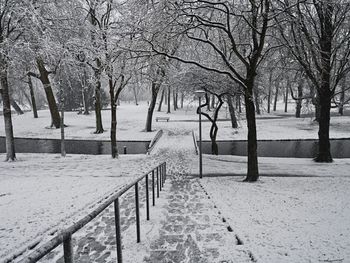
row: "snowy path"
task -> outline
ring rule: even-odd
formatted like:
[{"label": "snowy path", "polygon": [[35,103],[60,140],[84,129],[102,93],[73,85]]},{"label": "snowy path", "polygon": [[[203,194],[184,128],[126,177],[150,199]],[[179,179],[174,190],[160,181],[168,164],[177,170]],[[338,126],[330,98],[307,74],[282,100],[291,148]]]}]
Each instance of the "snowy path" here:
[{"label": "snowy path", "polygon": [[204,191],[197,178],[192,178],[189,174],[196,158],[194,151],[193,139],[189,131],[179,131],[167,131],[159,142],[154,152],[155,155],[166,159],[169,169],[167,173],[170,178],[165,189],[166,195],[166,202],[163,207],[163,212],[166,218],[161,223],[159,233],[159,237],[151,243],[149,256],[145,257],[144,262],[150,263],[157,262],[191,262],[196,263],[203,262],[251,262],[250,252],[242,246],[238,245],[236,237],[232,230],[228,230],[228,226],[224,221],[216,207]]}]

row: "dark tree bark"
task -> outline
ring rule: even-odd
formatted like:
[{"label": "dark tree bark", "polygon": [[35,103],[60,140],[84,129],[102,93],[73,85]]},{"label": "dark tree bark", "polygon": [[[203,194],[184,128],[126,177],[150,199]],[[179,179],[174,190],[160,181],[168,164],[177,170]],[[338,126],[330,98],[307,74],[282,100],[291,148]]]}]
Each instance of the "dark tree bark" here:
[{"label": "dark tree bark", "polygon": [[176,90],[173,90],[173,108],[175,112],[177,109],[177,97]]},{"label": "dark tree bark", "polygon": [[288,98],[289,90],[290,82],[288,79],[286,88],[285,93],[285,103],[284,112],[287,113],[288,109]]},{"label": "dark tree bark", "polygon": [[14,99],[11,97],[10,100],[11,105],[15,110],[18,115],[23,115],[24,113],[23,111]]},{"label": "dark tree bark", "polygon": [[38,118],[38,116],[36,102],[34,91],[32,80],[30,75],[28,74],[27,76],[28,80],[28,84],[30,92],[31,104],[33,112],[34,118]]},{"label": "dark tree bark", "polygon": [[181,92],[181,109],[183,109],[184,105],[184,92]]},{"label": "dark tree bark", "polygon": [[170,87],[168,87],[167,98],[167,113],[171,113],[171,107],[170,103],[171,99],[171,94]]},{"label": "dark tree bark", "polygon": [[232,128],[238,128],[237,117],[236,119],[235,109],[233,105],[233,100],[232,102],[233,98],[229,95],[227,97],[227,101],[228,103],[230,116],[231,120],[231,124]]},{"label": "dark tree bark", "polygon": [[276,111],[277,109],[277,105],[279,89],[279,83],[276,83],[275,95],[274,100],[273,111]]},{"label": "dark tree bark", "polygon": [[134,95],[135,105],[138,106],[138,102],[137,93],[135,86],[133,86],[133,91]]},{"label": "dark tree bark", "polygon": [[0,90],[3,102],[3,111],[5,128],[6,142],[6,161],[12,161],[16,160],[15,146],[14,141],[13,129],[11,111],[11,104],[10,100],[8,83],[7,76],[7,67],[6,63],[2,61],[2,69],[0,73],[1,88]]},{"label": "dark tree bark", "polygon": [[340,98],[339,99],[338,112],[342,117],[344,113],[345,94],[346,87],[345,89],[346,80],[345,77],[344,80],[341,86]]},{"label": "dark tree bark", "polygon": [[165,92],[165,88],[163,88],[162,91],[158,107],[158,110],[156,111],[160,112],[162,107],[163,99],[164,101]]},{"label": "dark tree bark", "polygon": [[259,175],[258,165],[257,146],[256,119],[255,116],[255,108],[253,100],[253,92],[255,77],[254,78],[255,71],[251,72],[248,72],[247,83],[246,82],[247,87],[245,90],[245,106],[247,123],[248,131],[248,167],[247,176],[245,181],[250,182],[258,181]]},{"label": "dark tree bark", "polygon": [[82,95],[83,109],[83,113],[84,115],[88,115],[90,114],[89,111],[89,105],[88,100],[87,87],[83,87],[82,91]]},{"label": "dark tree bark", "polygon": [[215,108],[215,95],[212,95],[211,98],[211,108]]},{"label": "dark tree bark", "polygon": [[[146,129],[145,127],[146,132],[151,132],[152,130],[152,122],[153,114],[156,103],[158,93],[160,86],[156,81],[152,81],[151,88],[152,95],[150,104],[148,109],[146,123]],[[168,93],[170,94],[169,91]]]},{"label": "dark tree bark", "polygon": [[[218,129],[217,123],[218,115],[222,105],[223,105],[223,101],[222,97],[226,95],[224,94],[212,94],[212,95],[217,97],[219,102],[218,103],[217,107],[215,108],[214,109],[213,117],[211,117],[208,113],[201,111],[201,115],[205,116],[211,123],[211,127],[209,135],[210,135],[211,143],[211,151],[213,155],[218,155],[218,146],[216,140]],[[205,104],[200,105],[197,109],[197,114],[199,114],[199,108],[202,108],[210,104],[210,97],[207,92],[205,96],[206,100]]]},{"label": "dark tree bark", "polygon": [[114,91],[114,87],[113,80],[111,76],[109,76],[109,88],[110,94],[111,114],[111,130],[110,134],[111,144],[111,152],[112,158],[116,158],[118,155],[117,145],[116,134],[117,120],[116,105],[116,101]]},{"label": "dark tree bark", "polygon": [[272,81],[273,71],[271,71],[269,75],[268,91],[267,102],[267,113],[270,113],[271,109],[271,104],[272,88]]},{"label": "dark tree bark", "polygon": [[319,145],[318,154],[314,161],[318,162],[331,162],[333,161],[330,150],[329,130],[330,122],[330,118],[331,100],[335,92],[331,89],[330,76],[332,68],[331,62],[332,46],[333,34],[334,26],[332,22],[333,11],[333,3],[327,2],[323,4],[319,4],[315,5],[316,9],[321,21],[321,33],[319,41],[320,41],[321,53],[321,63],[322,67],[321,76],[321,85],[318,91],[319,100],[320,104],[320,115],[318,136],[319,138]]},{"label": "dark tree bark", "polygon": [[95,133],[98,134],[103,133],[104,131],[102,121],[102,116],[101,109],[102,111],[101,94],[101,79],[100,81],[101,75],[101,63],[99,59],[96,59],[97,69],[94,70],[95,78],[95,87],[94,106],[96,122],[96,128]]},{"label": "dark tree bark", "polygon": [[298,99],[296,101],[296,115],[295,113],[296,118],[300,118],[301,116],[302,103],[303,91],[303,86],[301,80],[298,85]]},{"label": "dark tree bark", "polygon": [[[49,107],[50,110],[52,123],[51,126],[56,128],[60,128],[60,116],[55,98],[53,93],[51,84],[49,78],[49,74],[50,74],[45,67],[44,62],[39,56],[36,60],[38,71],[39,69],[39,75],[38,77],[42,83],[44,87],[44,89]],[[36,74],[32,74],[30,75],[37,76]]]},{"label": "dark tree bark", "polygon": [[238,108],[238,112],[241,113],[242,113],[242,107],[241,96],[239,93],[236,98],[237,100]]}]

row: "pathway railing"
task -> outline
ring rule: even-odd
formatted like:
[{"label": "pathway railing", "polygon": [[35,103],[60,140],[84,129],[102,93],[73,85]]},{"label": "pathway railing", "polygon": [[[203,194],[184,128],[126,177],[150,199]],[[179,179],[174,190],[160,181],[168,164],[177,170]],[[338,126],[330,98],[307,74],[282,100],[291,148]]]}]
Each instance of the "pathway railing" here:
[{"label": "pathway railing", "polygon": [[151,179],[152,195],[152,205],[155,206],[156,195],[159,199],[159,192],[162,191],[167,175],[166,170],[166,163],[164,162],[149,172],[141,176],[129,184],[119,190],[99,205],[90,213],[75,223],[59,232],[50,240],[39,247],[35,248],[31,248],[32,252],[31,252],[18,262],[23,263],[27,263],[36,262],[42,258],[55,248],[63,243],[64,261],[66,263],[74,263],[74,257],[72,241],[72,235],[83,227],[103,211],[114,202],[116,240],[117,256],[117,262],[122,263],[121,229],[120,224],[120,209],[119,198],[127,191],[133,187],[135,188],[136,221],[136,239],[138,244],[141,240],[140,231],[139,191],[139,183],[143,180],[145,180],[146,196],[146,219],[150,221],[150,208],[149,201],[150,203],[149,184]]}]

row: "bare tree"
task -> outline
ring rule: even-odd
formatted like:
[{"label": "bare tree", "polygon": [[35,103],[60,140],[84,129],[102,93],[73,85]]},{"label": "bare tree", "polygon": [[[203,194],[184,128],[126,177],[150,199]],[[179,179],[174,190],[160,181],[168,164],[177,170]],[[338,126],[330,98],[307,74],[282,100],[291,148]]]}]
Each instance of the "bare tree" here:
[{"label": "bare tree", "polygon": [[[246,181],[252,182],[258,180],[259,176],[257,152],[257,142],[255,112],[253,93],[256,85],[255,80],[260,62],[264,57],[266,45],[266,39],[269,26],[269,22],[272,18],[270,10],[271,4],[269,0],[257,1],[253,0],[240,2],[223,2],[204,0],[183,0],[181,1],[168,1],[167,8],[169,15],[168,21],[175,21],[176,25],[181,28],[179,31],[183,33],[187,40],[195,44],[197,50],[201,48],[206,50],[205,54],[212,59],[206,61],[195,59],[191,60],[191,56],[186,58],[179,56],[170,54],[160,47],[156,41],[152,41],[151,44],[154,52],[182,62],[195,65],[203,69],[228,76],[234,81],[239,84],[243,91],[245,100],[246,115],[248,130],[248,165]],[[169,33],[167,28],[162,28],[163,32]]]},{"label": "bare tree", "polygon": [[286,0],[278,2],[285,11],[285,16],[281,16],[278,22],[281,39],[293,56],[299,63],[312,83],[316,90],[320,109],[319,130],[318,134],[319,138],[319,147],[317,156],[314,160],[318,162],[332,162],[332,158],[330,150],[329,132],[331,101],[339,82],[346,74],[350,69],[349,65],[350,47],[350,33],[349,18],[350,2],[341,0],[337,1],[324,0],[302,1],[289,1]]}]

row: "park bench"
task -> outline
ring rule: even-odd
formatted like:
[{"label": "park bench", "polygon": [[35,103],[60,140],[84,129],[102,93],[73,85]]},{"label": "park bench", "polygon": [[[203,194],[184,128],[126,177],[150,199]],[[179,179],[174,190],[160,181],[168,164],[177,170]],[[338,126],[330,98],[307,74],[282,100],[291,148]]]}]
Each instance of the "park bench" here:
[{"label": "park bench", "polygon": [[161,121],[167,121],[168,122],[170,118],[171,117],[156,117],[156,122]]}]

